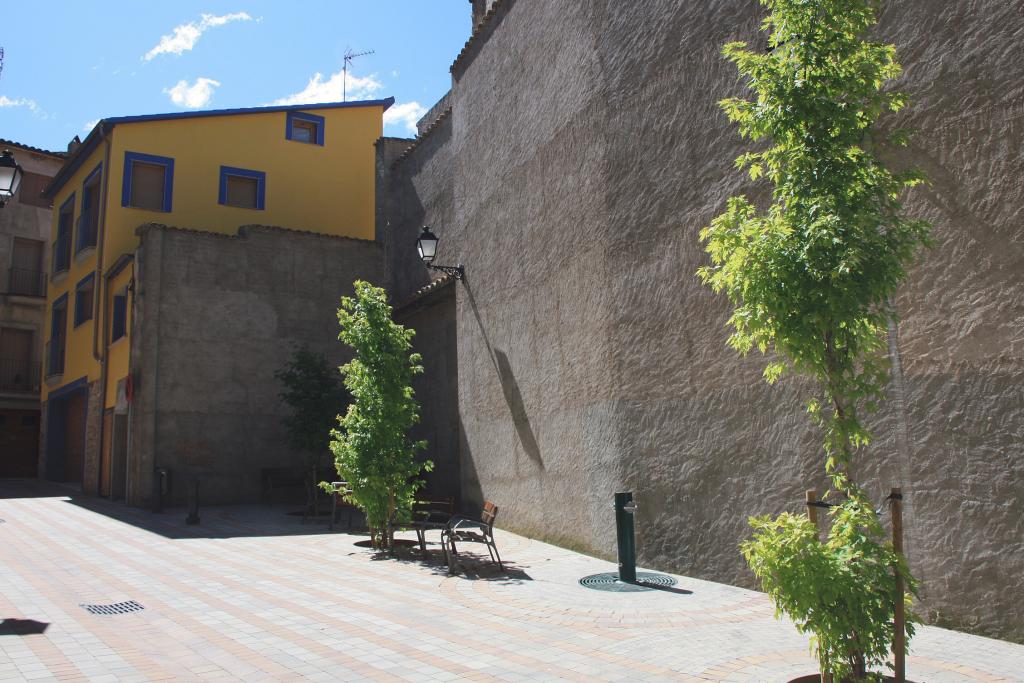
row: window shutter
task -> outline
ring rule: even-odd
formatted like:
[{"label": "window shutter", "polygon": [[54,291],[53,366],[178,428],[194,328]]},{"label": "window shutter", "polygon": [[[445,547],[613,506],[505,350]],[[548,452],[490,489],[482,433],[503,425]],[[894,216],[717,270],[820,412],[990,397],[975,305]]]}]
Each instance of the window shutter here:
[{"label": "window shutter", "polygon": [[163,211],[166,167],[159,164],[151,164],[138,161],[132,161],[132,169],[130,203],[132,207],[159,211]]}]

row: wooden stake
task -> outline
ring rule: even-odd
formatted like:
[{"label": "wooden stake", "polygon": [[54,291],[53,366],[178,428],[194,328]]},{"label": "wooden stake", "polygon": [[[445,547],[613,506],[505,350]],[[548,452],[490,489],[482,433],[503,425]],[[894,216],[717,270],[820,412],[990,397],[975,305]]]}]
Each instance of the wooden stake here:
[{"label": "wooden stake", "polygon": [[[894,567],[896,584],[896,601],[894,607],[894,639],[893,643],[894,665],[894,675],[895,683],[905,683],[905,633],[904,588],[902,576]],[[896,553],[903,559],[902,498],[901,487],[893,487],[889,497],[892,519],[893,547]]]}]

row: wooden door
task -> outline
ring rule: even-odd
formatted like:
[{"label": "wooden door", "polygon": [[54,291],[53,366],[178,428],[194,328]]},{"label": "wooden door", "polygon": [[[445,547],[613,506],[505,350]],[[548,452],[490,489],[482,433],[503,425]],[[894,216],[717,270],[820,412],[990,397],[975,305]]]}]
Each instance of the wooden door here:
[{"label": "wooden door", "polygon": [[87,397],[85,393],[81,392],[67,398],[67,423],[64,468],[64,481],[75,482],[81,482],[83,477]]},{"label": "wooden door", "polygon": [[104,412],[103,419],[103,433],[101,451],[100,474],[100,496],[107,497],[111,497],[111,474],[112,454],[111,450],[112,440],[112,423],[113,411],[109,409]]}]

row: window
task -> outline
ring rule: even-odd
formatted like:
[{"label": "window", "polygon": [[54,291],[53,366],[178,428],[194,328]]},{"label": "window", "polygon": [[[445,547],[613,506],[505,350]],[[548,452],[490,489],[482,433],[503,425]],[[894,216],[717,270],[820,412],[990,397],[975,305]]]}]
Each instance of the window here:
[{"label": "window", "polygon": [[74,321],[74,326],[76,327],[87,321],[92,320],[93,316],[94,284],[94,273],[90,273],[77,284],[75,292]]},{"label": "window", "polygon": [[67,297],[66,293],[54,301],[52,308],[50,340],[46,345],[46,359],[47,367],[46,372],[47,376],[59,375],[63,373],[64,367],[67,314]]},{"label": "window", "polygon": [[98,229],[100,202],[100,184],[102,163],[89,174],[83,183],[83,193],[81,214],[79,218],[76,245],[76,254],[86,248],[96,246]]},{"label": "window", "polygon": [[127,292],[123,289],[113,297],[112,309],[111,342],[117,341],[126,335],[127,311]]},{"label": "window", "polygon": [[265,172],[222,166],[220,172],[220,181],[218,202],[223,205],[261,210],[265,208]]},{"label": "window", "polygon": [[14,237],[8,287],[8,291],[12,294],[40,297],[45,295],[45,276],[42,270],[42,259],[45,247],[45,242]]},{"label": "window", "polygon": [[288,112],[286,116],[286,139],[320,146],[324,146],[324,117],[298,112]]},{"label": "window", "polygon": [[126,151],[122,191],[122,206],[164,212],[171,212],[174,162],[171,158]]},{"label": "window", "polygon": [[0,391],[31,391],[36,387],[35,379],[38,375],[38,367],[34,367],[32,362],[33,344],[33,332],[29,330],[0,327]]},{"label": "window", "polygon": [[42,197],[42,192],[52,179],[52,177],[28,171],[23,171],[20,188],[17,195],[17,199],[21,204],[34,206],[41,208],[51,208],[52,204],[51,200]]},{"label": "window", "polygon": [[71,240],[75,200],[75,196],[73,193],[61,206],[58,216],[57,235],[53,245],[52,263],[54,274],[67,271],[70,266],[71,246]]}]

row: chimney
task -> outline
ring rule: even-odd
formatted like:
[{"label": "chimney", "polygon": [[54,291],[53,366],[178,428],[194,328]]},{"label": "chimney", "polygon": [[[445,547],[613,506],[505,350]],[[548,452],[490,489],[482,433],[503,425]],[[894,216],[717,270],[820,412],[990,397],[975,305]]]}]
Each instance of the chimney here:
[{"label": "chimney", "polygon": [[81,145],[81,140],[77,134],[68,144],[67,149],[67,153],[70,157]]}]

